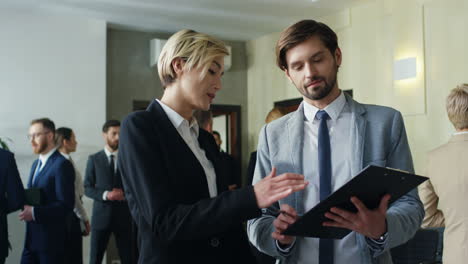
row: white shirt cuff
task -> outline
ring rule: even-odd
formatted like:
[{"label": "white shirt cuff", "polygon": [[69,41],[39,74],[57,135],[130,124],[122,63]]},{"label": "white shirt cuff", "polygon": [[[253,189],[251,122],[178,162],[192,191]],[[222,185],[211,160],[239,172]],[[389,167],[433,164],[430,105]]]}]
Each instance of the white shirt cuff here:
[{"label": "white shirt cuff", "polygon": [[279,244],[278,240],[275,240],[276,246],[279,251],[283,253],[289,253],[292,247],[295,245],[296,239],[294,239],[294,240],[289,246],[285,247],[281,247]]},{"label": "white shirt cuff", "polygon": [[104,201],[107,201],[107,197],[108,191],[104,191],[103,193],[103,197],[102,197]]},{"label": "white shirt cuff", "polygon": [[36,221],[34,211],[34,207],[32,207],[32,217],[33,221]]}]

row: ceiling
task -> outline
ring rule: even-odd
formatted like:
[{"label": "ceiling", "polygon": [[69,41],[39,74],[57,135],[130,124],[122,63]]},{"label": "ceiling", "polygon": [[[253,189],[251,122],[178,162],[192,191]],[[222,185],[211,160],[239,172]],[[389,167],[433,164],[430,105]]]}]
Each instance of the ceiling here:
[{"label": "ceiling", "polygon": [[79,16],[104,20],[113,28],[133,29],[143,31],[172,33],[184,28],[189,28],[214,35],[227,40],[247,40],[256,38],[269,33],[280,31],[289,25],[301,19],[308,18],[319,18],[349,7],[365,0],[0,0],[0,8],[16,8]]}]

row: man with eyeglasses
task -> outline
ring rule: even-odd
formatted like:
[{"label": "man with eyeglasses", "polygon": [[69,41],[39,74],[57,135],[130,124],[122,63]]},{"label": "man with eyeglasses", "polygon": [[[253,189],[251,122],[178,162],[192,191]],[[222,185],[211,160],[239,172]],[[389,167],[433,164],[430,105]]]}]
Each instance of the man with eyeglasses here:
[{"label": "man with eyeglasses", "polygon": [[66,218],[70,216],[73,212],[74,204],[74,180],[75,174],[72,164],[57,151],[54,143],[55,125],[49,118],[40,118],[32,121],[30,126],[28,135],[32,148],[34,154],[38,154],[39,158],[33,162],[27,187],[39,189],[41,197],[40,204],[32,206],[30,205],[25,205],[23,210],[19,215],[19,219],[26,222],[26,235],[21,264],[37,264],[35,263],[60,264],[65,263],[64,249],[67,241],[65,240],[66,228]]}]

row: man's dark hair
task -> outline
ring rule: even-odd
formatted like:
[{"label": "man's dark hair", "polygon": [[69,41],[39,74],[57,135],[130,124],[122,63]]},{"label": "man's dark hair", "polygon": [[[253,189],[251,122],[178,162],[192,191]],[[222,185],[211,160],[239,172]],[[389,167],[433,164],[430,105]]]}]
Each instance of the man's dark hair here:
[{"label": "man's dark hair", "polygon": [[107,133],[110,127],[120,127],[120,121],[116,120],[109,120],[105,122],[102,128],[102,132],[105,133]]},{"label": "man's dark hair", "polygon": [[215,134],[220,138],[221,138],[220,133],[217,131],[213,130],[212,132],[213,136]]},{"label": "man's dark hair", "polygon": [[53,121],[48,118],[38,118],[40,119],[35,119],[31,121],[30,125],[38,124],[38,123],[43,125],[44,128],[49,131],[53,134],[55,134],[55,125]]},{"label": "man's dark hair", "polygon": [[331,53],[333,56],[338,46],[338,39],[336,33],[329,27],[325,24],[314,20],[302,20],[287,28],[282,32],[276,46],[276,50],[277,66],[282,70],[286,70],[288,67],[286,59],[286,55],[287,51],[314,36],[318,36],[320,39]]},{"label": "man's dark hair", "polygon": [[196,110],[193,115],[196,118],[197,122],[201,128],[206,128],[206,127],[212,119],[212,112],[210,111]]},{"label": "man's dark hair", "polygon": [[62,147],[63,144],[63,140],[70,140],[73,132],[72,129],[71,129],[67,127],[59,127],[55,132],[55,143],[57,147],[58,148]]}]

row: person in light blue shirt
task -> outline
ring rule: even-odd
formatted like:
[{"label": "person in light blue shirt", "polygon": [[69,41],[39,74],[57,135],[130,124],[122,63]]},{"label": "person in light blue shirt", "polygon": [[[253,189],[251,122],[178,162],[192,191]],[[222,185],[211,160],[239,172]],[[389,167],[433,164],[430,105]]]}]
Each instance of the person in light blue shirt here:
[{"label": "person in light blue shirt", "polygon": [[[389,249],[405,242],[413,236],[418,229],[424,216],[424,210],[415,189],[389,205],[390,195],[383,196],[377,209],[371,211],[355,196],[351,200],[359,211],[355,213],[338,208],[333,208],[324,215],[328,220],[323,225],[350,229],[351,233],[340,240],[296,237],[281,234],[287,227],[296,221],[298,216],[308,211],[347,182],[362,169],[370,164],[390,167],[413,172],[413,164],[401,113],[388,107],[360,104],[339,89],[337,78],[338,70],[342,62],[342,54],[339,47],[336,34],[325,24],[311,20],[303,20],[285,29],[282,33],[276,47],[277,63],[301,94],[304,100],[296,111],[266,125],[261,130],[257,152],[257,162],[255,170],[253,184],[267,176],[272,167],[276,167],[278,174],[287,172],[303,174],[310,183],[305,190],[292,194],[264,210],[262,216],[248,221],[248,233],[250,241],[261,251],[278,259],[277,263],[309,263],[313,264],[352,263],[366,264],[377,263],[392,263]],[[284,213],[277,214],[279,210]]]}]

